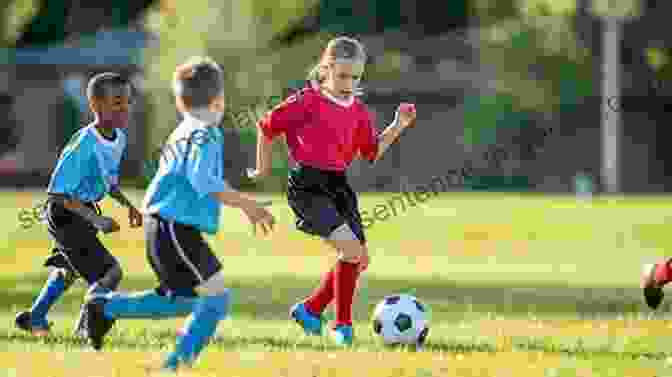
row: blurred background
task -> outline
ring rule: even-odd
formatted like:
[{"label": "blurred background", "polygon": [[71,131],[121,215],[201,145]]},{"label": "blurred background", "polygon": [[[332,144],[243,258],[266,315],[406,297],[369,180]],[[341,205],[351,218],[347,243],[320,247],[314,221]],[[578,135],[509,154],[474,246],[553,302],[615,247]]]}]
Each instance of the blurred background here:
[{"label": "blurred background", "polygon": [[[370,57],[364,79],[365,100],[376,114],[380,130],[389,123],[399,102],[416,102],[419,126],[409,131],[374,168],[356,162],[350,173],[354,187],[361,191],[404,192],[455,169],[468,168],[469,175],[448,189],[561,193],[658,193],[672,191],[671,150],[667,145],[670,115],[665,103],[670,93],[672,34],[667,32],[671,1],[528,0],[460,0],[442,1],[386,0],[189,0],[96,0],[5,0],[0,5],[0,186],[45,187],[61,148],[75,131],[92,120],[84,95],[87,80],[96,73],[111,70],[125,73],[134,81],[138,96],[130,129],[129,149],[122,171],[128,185],[146,187],[158,149],[178,122],[169,84],[174,67],[193,55],[211,55],[227,71],[229,112],[225,121],[228,179],[242,187],[244,168],[254,165],[256,120],[283,96],[302,85],[310,66],[316,62],[328,39],[341,35],[355,36],[366,45]],[[285,149],[279,144],[273,179],[262,190],[282,190],[288,166]]]}]

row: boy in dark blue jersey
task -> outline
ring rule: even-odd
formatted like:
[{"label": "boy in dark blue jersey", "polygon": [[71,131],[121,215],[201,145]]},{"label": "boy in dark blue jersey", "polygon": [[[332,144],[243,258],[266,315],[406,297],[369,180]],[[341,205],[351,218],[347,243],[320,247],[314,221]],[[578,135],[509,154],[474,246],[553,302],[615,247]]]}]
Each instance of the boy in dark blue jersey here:
[{"label": "boy in dark blue jersey", "polygon": [[219,321],[229,312],[230,294],[226,287],[221,264],[201,233],[216,234],[219,228],[221,205],[240,208],[254,227],[260,225],[265,233],[272,229],[275,220],[262,204],[233,190],[224,178],[223,133],[218,126],[224,114],[224,79],[222,69],[210,58],[194,58],[176,69],[173,85],[177,108],[185,118],[168,138],[158,169],[146,193],[143,206],[148,261],[158,277],[159,285],[156,289],[130,294],[115,292],[93,293],[86,303],[87,333],[94,349],[100,349],[105,335],[110,330],[112,321],[122,318],[137,318],[158,319],[190,316],[174,349],[160,368],[174,372],[181,366],[192,365],[216,330]]},{"label": "boy in dark blue jersey", "polygon": [[[95,116],[94,122],[78,131],[64,148],[54,170],[47,190],[48,196],[45,215],[49,235],[55,244],[52,254],[44,263],[49,270],[49,276],[42,290],[29,311],[20,312],[16,317],[15,325],[20,329],[39,336],[48,334],[51,326],[47,319],[49,310],[78,277],[83,277],[91,288],[99,287],[116,290],[122,278],[122,271],[117,261],[97,237],[98,231],[109,233],[120,229],[115,219],[103,216],[97,204],[107,194],[129,209],[130,227],[142,226],[142,215],[119,190],[119,167],[127,142],[126,128],[128,124],[131,95],[131,86],[129,81],[118,74],[107,72],[95,76],[88,82],[87,93],[90,107]],[[82,312],[74,330],[79,331],[82,324]]]}]

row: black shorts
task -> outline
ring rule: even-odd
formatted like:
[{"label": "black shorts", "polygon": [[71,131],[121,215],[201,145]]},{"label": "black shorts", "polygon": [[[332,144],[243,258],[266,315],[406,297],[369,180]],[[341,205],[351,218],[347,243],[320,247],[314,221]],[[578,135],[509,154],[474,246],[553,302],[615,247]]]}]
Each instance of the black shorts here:
[{"label": "black shorts", "polygon": [[193,297],[197,295],[194,289],[206,281],[222,269],[221,264],[204,239],[200,231],[194,227],[167,220],[155,215],[145,216],[144,223],[147,247],[147,258],[160,282],[159,292],[167,295],[187,297]]},{"label": "black shorts", "polygon": [[[55,247],[52,251],[52,255],[45,261],[45,266],[52,266],[67,269],[86,280],[89,285],[93,284],[103,277],[109,269],[119,264],[115,257],[107,250],[97,237],[98,231],[94,226],[79,215],[74,213],[57,203],[49,202],[47,206],[47,227],[50,237],[55,241]],[[93,203],[87,203],[86,206],[100,213],[98,208]]]},{"label": "black shorts", "polygon": [[344,224],[348,224],[351,229],[363,245],[366,241],[356,194],[347,182],[347,177],[345,173],[327,171],[305,166],[300,166],[290,170],[287,195],[289,204],[296,217],[296,227],[305,233],[326,238],[337,228]]}]

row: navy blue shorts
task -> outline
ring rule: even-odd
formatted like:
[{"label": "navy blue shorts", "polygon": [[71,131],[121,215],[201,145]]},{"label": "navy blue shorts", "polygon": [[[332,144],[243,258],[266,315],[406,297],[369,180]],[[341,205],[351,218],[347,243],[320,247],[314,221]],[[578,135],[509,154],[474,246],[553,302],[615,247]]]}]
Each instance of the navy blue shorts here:
[{"label": "navy blue shorts", "polygon": [[290,206],[296,217],[296,228],[308,234],[319,236],[323,238],[329,237],[334,230],[344,224],[348,224],[360,242],[365,245],[366,240],[359,210],[357,197],[347,181],[346,173],[327,171],[305,166],[300,166],[291,170],[289,176],[287,197]]},{"label": "navy blue shorts", "polygon": [[[74,213],[57,203],[49,202],[47,206],[47,228],[51,238],[55,244],[52,254],[45,262],[45,266],[50,266],[67,269],[86,280],[89,285],[93,284],[103,277],[108,270],[118,264],[117,260],[106,248],[97,237],[98,231],[94,226],[79,215]],[[99,209],[93,203],[86,203],[86,206],[100,213]]]},{"label": "navy blue shorts", "polygon": [[158,214],[144,217],[144,227],[146,236],[147,256],[149,262],[159,280],[160,285],[157,291],[162,294],[186,297],[193,297],[197,295],[194,289],[206,281],[221,270],[222,266],[218,259],[212,251],[199,230],[192,226],[178,223],[161,218]]}]

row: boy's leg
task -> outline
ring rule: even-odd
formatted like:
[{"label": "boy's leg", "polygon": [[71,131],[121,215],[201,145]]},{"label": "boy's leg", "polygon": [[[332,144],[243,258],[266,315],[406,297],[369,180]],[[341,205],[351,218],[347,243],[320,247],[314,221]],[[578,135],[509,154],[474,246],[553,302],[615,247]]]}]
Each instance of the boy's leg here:
[{"label": "boy's leg", "polygon": [[43,334],[47,332],[50,326],[47,320],[47,314],[51,308],[71,285],[76,280],[77,272],[69,262],[64,250],[77,245],[78,234],[87,231],[86,223],[73,217],[74,215],[63,208],[52,203],[47,203],[46,213],[48,234],[55,244],[52,254],[45,263],[45,267],[49,267],[49,275],[40,293],[33,303],[31,310],[27,312],[20,312],[15,319],[15,324],[20,329],[39,334]]},{"label": "boy's leg", "polygon": [[171,253],[149,255],[155,264],[160,265],[157,270],[168,271],[170,275],[160,279],[172,290],[191,288],[198,297],[195,307],[182,330],[174,351],[168,357],[162,366],[166,369],[174,370],[183,365],[190,365],[194,363],[207,343],[214,334],[218,324],[228,313],[230,308],[230,291],[226,287],[221,264],[207,243],[196,229],[171,222],[161,222],[164,229],[165,239],[171,239]]},{"label": "boy's leg", "polygon": [[49,332],[50,324],[47,319],[47,315],[50,309],[60,297],[64,294],[77,278],[76,274],[68,264],[66,259],[57,249],[53,249],[53,255],[48,258],[45,264],[49,271],[49,275],[40,293],[33,303],[30,311],[22,312],[17,314],[15,321],[16,326],[21,329],[32,333],[35,335],[45,335]]},{"label": "boy's leg", "polygon": [[95,349],[102,347],[102,340],[107,330],[106,322],[118,318],[169,318],[182,317],[191,314],[179,339],[175,351],[168,357],[163,368],[174,370],[183,364],[192,364],[214,332],[219,321],[228,312],[229,292],[224,286],[224,280],[221,271],[221,265],[199,233],[193,228],[180,225],[152,216],[145,219],[148,258],[153,269],[161,282],[162,290],[143,292],[131,295],[110,293],[104,295],[94,294],[87,303],[89,321],[87,325],[90,340]]},{"label": "boy's leg", "polygon": [[83,306],[83,317],[82,326],[94,349],[98,350],[102,348],[104,338],[107,334],[117,319],[165,319],[185,317],[192,313],[198,301],[197,297],[174,296],[166,294],[161,288],[153,290],[123,293],[100,289],[87,295],[86,302]]},{"label": "boy's leg", "polygon": [[223,273],[220,271],[197,287],[198,298],[191,315],[184,325],[174,351],[168,356],[163,365],[164,369],[175,370],[181,365],[192,365],[196,360],[215,332],[219,322],[228,315],[230,308],[230,290],[225,287]]},{"label": "boy's leg", "polygon": [[[59,268],[83,278],[91,285],[99,281],[104,286],[110,289],[116,289],[122,278],[121,268],[116,260],[100,241],[97,237],[98,230],[80,216],[71,212],[58,203],[49,202],[46,210],[47,228],[51,239],[55,242],[57,253],[44,264]],[[63,291],[73,283],[66,272],[65,284],[61,284],[59,278],[50,279],[48,284],[52,288],[45,290],[50,293],[44,295],[46,302],[54,303]],[[74,331],[78,332],[82,319],[82,310]],[[92,204],[88,204],[92,208],[96,207]],[[38,305],[38,309],[44,307]],[[61,289],[63,285],[65,289]]]},{"label": "boy's leg", "polygon": [[[87,291],[87,296],[97,292],[104,293],[116,290],[123,278],[123,273],[120,264],[116,259],[105,247],[95,235],[86,239],[86,248],[82,248],[68,252],[68,259],[86,281],[89,287]],[[74,330],[75,335],[82,336],[86,336],[85,332],[86,312],[85,305],[82,305]]]}]

